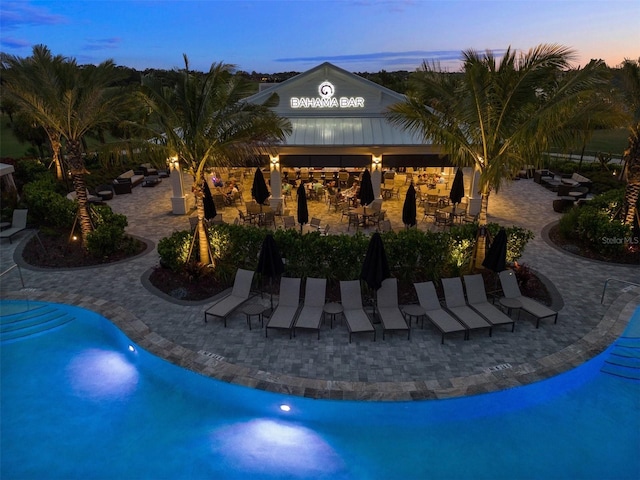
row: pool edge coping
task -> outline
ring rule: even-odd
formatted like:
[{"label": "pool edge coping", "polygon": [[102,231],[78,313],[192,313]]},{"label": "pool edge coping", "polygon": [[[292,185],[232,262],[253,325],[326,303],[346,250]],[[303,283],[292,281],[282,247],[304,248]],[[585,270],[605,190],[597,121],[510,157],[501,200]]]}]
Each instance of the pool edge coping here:
[{"label": "pool edge coping", "polygon": [[640,289],[634,288],[618,296],[611,304],[596,326],[576,342],[550,355],[503,370],[447,379],[444,386],[437,380],[421,380],[398,382],[358,382],[315,379],[273,373],[238,365],[193,351],[177,344],[161,336],[128,310],[111,301],[74,293],[63,294],[47,291],[9,292],[4,299],[39,301],[62,303],[84,308],[98,313],[113,323],[132,341],[151,353],[172,363],[205,376],[230,383],[272,392],[318,399],[373,401],[403,401],[454,398],[498,391],[525,385],[552,377],[576,367],[596,356],[610,346],[624,331],[634,310],[640,305]]}]

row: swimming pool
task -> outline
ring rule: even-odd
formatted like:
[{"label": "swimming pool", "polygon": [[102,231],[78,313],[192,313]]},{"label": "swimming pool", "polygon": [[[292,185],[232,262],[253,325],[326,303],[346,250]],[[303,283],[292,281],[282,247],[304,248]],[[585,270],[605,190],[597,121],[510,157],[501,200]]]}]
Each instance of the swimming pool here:
[{"label": "swimming pool", "polygon": [[[56,328],[15,339],[4,336],[0,347],[2,402],[0,407],[1,478],[329,478],[333,479],[458,478],[638,478],[640,474],[640,441],[640,382],[600,373],[608,351],[572,371],[529,386],[477,396],[433,401],[383,403],[315,400],[270,393],[217,381],[185,370],[153,356],[132,344],[111,322],[90,311],[70,306],[32,302],[30,306],[52,308],[64,317]],[[3,314],[22,305],[18,302],[1,301]],[[629,324],[640,324],[640,308]]]}]

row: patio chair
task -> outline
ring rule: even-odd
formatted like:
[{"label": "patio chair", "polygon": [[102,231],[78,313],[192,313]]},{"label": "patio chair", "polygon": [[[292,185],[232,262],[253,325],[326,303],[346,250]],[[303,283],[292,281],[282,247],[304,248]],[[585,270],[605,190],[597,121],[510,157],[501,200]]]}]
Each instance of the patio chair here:
[{"label": "patio chair", "polygon": [[323,316],[323,308],[325,303],[326,291],[326,279],[311,278],[307,278],[305,288],[305,296],[303,305],[295,322],[293,335],[296,336],[296,329],[316,330],[318,339],[320,338],[320,326]]},{"label": "patio chair", "polygon": [[250,298],[252,281],[253,283],[254,272],[242,269],[238,269],[234,280],[234,284],[231,292],[216,301],[215,303],[205,310],[204,319],[206,324],[208,316],[224,319],[225,329],[227,325],[227,317],[241,305]]},{"label": "patio chair", "polygon": [[300,293],[301,279],[297,278],[281,277],[280,283],[279,298],[278,304],[272,313],[265,329],[265,337],[268,337],[268,329],[288,330],[290,339],[292,335],[292,328],[299,309],[300,299]]},{"label": "patio chair", "polygon": [[356,213],[352,212],[349,212],[348,215],[349,220],[348,221],[348,231],[352,225],[355,226],[355,227],[357,231],[362,224],[362,221],[360,215]]},{"label": "patio chair", "polygon": [[288,216],[284,216],[282,217],[283,225],[282,225],[284,229],[296,228],[296,224],[295,219],[293,216],[289,215]]},{"label": "patio chair", "polygon": [[467,327],[467,339],[469,336],[469,331],[486,328],[489,328],[489,336],[492,336],[492,325],[479,314],[468,306],[465,300],[461,278],[457,277],[455,278],[444,278],[442,281],[444,291],[446,308],[464,325]]},{"label": "patio chair", "polygon": [[377,312],[382,324],[383,330],[383,341],[387,331],[407,331],[408,335],[408,339],[410,339],[411,330],[407,323],[403,313],[400,311],[398,303],[397,278],[388,278],[382,281],[381,287],[377,290],[376,294]]},{"label": "patio chair", "polygon": [[444,228],[447,228],[451,226],[451,222],[450,218],[448,214],[444,212],[436,211],[435,216],[435,224],[436,226],[440,226]]},{"label": "patio chair", "polygon": [[362,297],[359,279],[351,281],[340,281],[340,287],[343,310],[343,316],[346,320],[349,332],[349,343],[351,343],[352,335],[356,333],[373,333],[374,342],[376,338],[376,331],[368,316],[364,310],[362,303]]},{"label": "patio chair", "polygon": [[18,233],[26,229],[27,223],[27,219],[28,209],[14,209],[12,216],[12,221],[10,227],[0,231],[0,238],[8,238],[12,244],[12,237]]},{"label": "patio chair", "polygon": [[486,295],[484,280],[481,274],[476,274],[472,275],[466,275],[463,277],[466,291],[467,301],[469,305],[495,327],[501,325],[511,325],[511,331],[515,331],[515,321],[489,302]]},{"label": "patio chair", "polygon": [[467,328],[456,319],[443,309],[439,301],[433,282],[429,281],[430,282],[413,283],[417,294],[420,306],[425,310],[427,319],[441,332],[441,344],[444,344],[444,338],[446,334],[461,332],[464,334],[464,339],[467,339]]},{"label": "patio chair", "polygon": [[391,223],[389,219],[386,219],[381,221],[379,226],[379,230],[381,233],[393,231]]},{"label": "patio chair", "polygon": [[552,310],[546,306],[528,297],[522,295],[516,279],[515,274],[512,270],[505,270],[499,273],[500,281],[505,298],[515,299],[519,301],[521,305],[521,309],[536,318],[536,328],[539,327],[540,320],[552,317],[554,318],[554,324],[557,323],[559,313]]},{"label": "patio chair", "polygon": [[312,217],[311,222],[310,220],[309,227],[312,229],[319,230],[321,227],[321,219],[314,217]]},{"label": "patio chair", "polygon": [[318,230],[321,236],[326,236],[329,234],[330,226],[331,225],[327,224],[323,227],[320,227]]}]

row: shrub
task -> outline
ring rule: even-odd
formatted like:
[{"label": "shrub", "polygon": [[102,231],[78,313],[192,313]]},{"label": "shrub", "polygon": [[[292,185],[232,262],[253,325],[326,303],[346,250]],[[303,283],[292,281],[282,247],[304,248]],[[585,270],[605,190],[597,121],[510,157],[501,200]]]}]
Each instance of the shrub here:
[{"label": "shrub", "polygon": [[44,178],[32,182],[24,186],[23,193],[23,199],[29,210],[29,215],[32,222],[40,226],[47,226],[71,228],[74,220],[77,208],[74,202],[59,194],[55,190],[54,182],[49,178]]},{"label": "shrub", "polygon": [[[476,239],[477,225],[471,224],[454,227],[448,232],[441,233],[408,229],[381,234],[392,275],[406,285],[416,281],[435,280],[447,276],[456,276],[466,272]],[[370,238],[360,232],[353,235],[330,235],[325,237],[316,232],[305,234],[293,229],[284,230],[278,229],[272,233],[282,256],[286,261],[285,269],[288,276],[325,278],[330,282],[358,279]],[[209,236],[216,264],[213,274],[219,282],[226,285],[230,284],[238,267],[253,270],[257,268],[259,250],[266,234],[265,230],[257,227],[222,224],[209,228]],[[193,237],[190,231],[181,231],[163,239],[157,244],[162,266],[178,271],[187,269],[187,262],[199,262],[197,247],[192,249],[192,259],[187,258]],[[507,261],[512,262],[520,258],[527,243],[533,236],[533,232],[517,227],[507,227],[508,247]],[[500,225],[490,224],[490,231],[497,233]]]},{"label": "shrub", "polygon": [[580,208],[573,209],[562,217],[559,223],[559,232],[563,237],[585,245],[594,251],[604,255],[611,255],[621,252],[625,247],[624,241],[631,236],[631,228],[614,218],[623,203],[624,190],[618,189],[597,196],[586,205]]}]

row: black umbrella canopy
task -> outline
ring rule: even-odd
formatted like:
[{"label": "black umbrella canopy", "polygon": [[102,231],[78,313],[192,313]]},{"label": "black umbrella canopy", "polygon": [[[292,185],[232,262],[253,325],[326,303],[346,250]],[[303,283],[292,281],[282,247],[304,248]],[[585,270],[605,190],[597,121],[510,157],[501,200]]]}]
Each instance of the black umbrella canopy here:
[{"label": "black umbrella canopy", "polygon": [[449,196],[450,200],[454,205],[460,203],[460,202],[464,196],[464,183],[462,169],[458,168],[455,175],[454,179]]},{"label": "black umbrella canopy", "polygon": [[261,249],[259,253],[258,265],[256,271],[265,277],[271,278],[272,279],[277,277],[284,272],[284,265],[274,238],[272,234],[268,234],[263,241]]},{"label": "black umbrella canopy", "polygon": [[206,180],[203,185],[203,192],[204,194],[203,199],[204,215],[205,219],[210,220],[214,218],[217,214],[215,205],[210,189]]},{"label": "black umbrella canopy", "polygon": [[[272,280],[280,275],[284,272],[284,265],[275,240],[272,234],[268,234],[263,241],[259,255],[258,264],[256,271],[264,277],[262,278],[269,278],[271,286]],[[273,309],[273,293],[271,290],[271,309]]]},{"label": "black umbrella canopy", "polygon": [[417,213],[416,208],[416,192],[413,183],[411,183],[406,193],[405,199],[402,212],[402,216],[403,224],[413,228],[417,223],[416,217]]},{"label": "black umbrella canopy", "polygon": [[300,225],[301,231],[304,224],[308,223],[309,219],[308,208],[305,187],[303,183],[301,183],[297,191],[297,218]]},{"label": "black umbrella canopy", "polygon": [[369,170],[365,169],[363,173],[362,180],[359,191],[358,196],[361,205],[369,205],[375,199],[371,177]]},{"label": "black umbrella canopy", "polygon": [[251,190],[251,195],[255,200],[258,205],[263,205],[270,195],[263,175],[260,168],[256,168],[256,170]]},{"label": "black umbrella canopy", "polygon": [[482,264],[486,268],[498,273],[504,270],[506,266],[507,240],[506,230],[502,227],[493,240]]},{"label": "black umbrella canopy", "polygon": [[360,278],[366,282],[371,289],[376,290],[380,288],[383,280],[390,277],[390,272],[387,258],[381,235],[377,231],[371,237],[361,271]]}]

